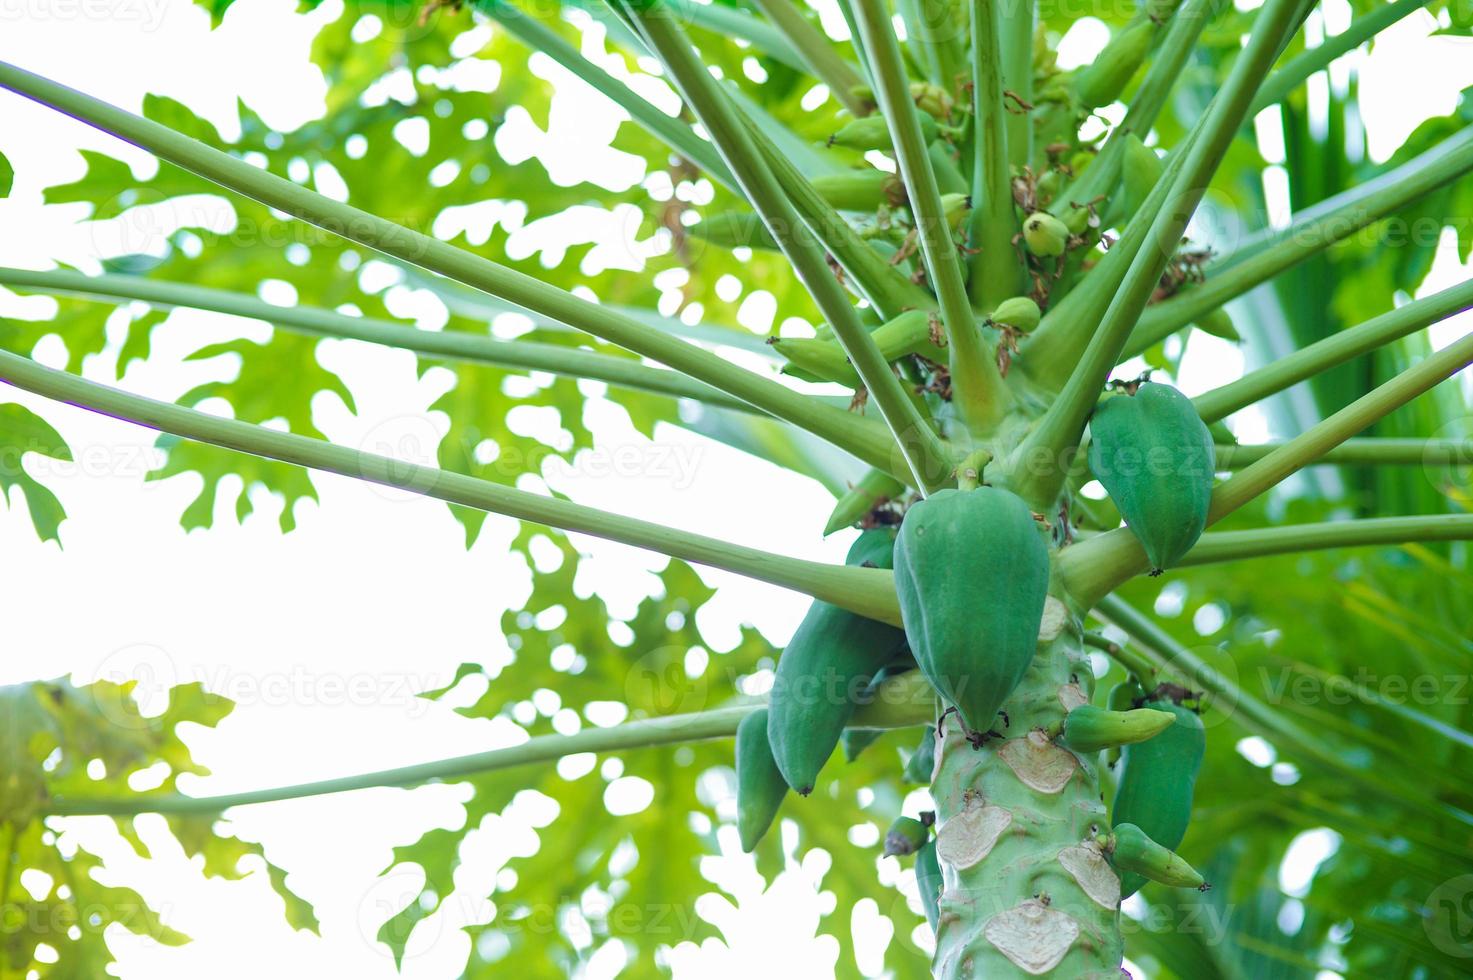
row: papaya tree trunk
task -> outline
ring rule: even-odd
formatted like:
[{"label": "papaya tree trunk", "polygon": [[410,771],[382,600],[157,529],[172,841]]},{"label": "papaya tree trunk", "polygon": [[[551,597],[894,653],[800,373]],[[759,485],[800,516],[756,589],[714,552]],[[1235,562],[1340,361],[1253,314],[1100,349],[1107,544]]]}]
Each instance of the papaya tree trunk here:
[{"label": "papaya tree trunk", "polygon": [[1077,754],[1058,744],[1047,733],[1060,731],[1066,711],[1088,701],[1094,681],[1083,647],[1080,621],[1051,597],[1035,661],[998,716],[991,736],[974,746],[953,713],[940,722],[932,789],[938,819],[937,850],[943,879],[933,971],[937,980],[1026,976],[1119,977],[1123,946],[1119,917],[1120,880],[1092,838],[1109,825],[1099,786],[1099,753]]}]

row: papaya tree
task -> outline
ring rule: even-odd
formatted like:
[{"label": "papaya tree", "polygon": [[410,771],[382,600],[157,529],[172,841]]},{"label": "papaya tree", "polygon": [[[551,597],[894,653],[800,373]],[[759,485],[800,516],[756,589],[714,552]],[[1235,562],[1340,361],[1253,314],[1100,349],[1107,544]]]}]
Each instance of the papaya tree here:
[{"label": "papaya tree", "polygon": [[[316,37],[328,114],[284,133],[243,107],[233,139],[175,100],[150,96],[138,113],[13,64],[0,64],[0,87],[158,157],[153,177],[91,152],[82,179],[46,187],[47,204],[89,203],[94,221],[207,193],[229,200],[235,232],[180,218],[136,254],[98,256],[98,268],[0,269],[7,291],[54,298],[48,318],[3,320],[0,378],[15,389],[157,430],[163,477],[200,475],[184,525],[209,527],[226,477],[281,496],[283,532],[324,472],[446,502],[473,543],[489,513],[522,522],[510,546],[525,555],[552,542],[559,561],[533,564],[531,599],[500,623],[514,660],[504,671],[466,663],[436,701],[476,677],[485,692],[454,710],[521,726],[519,745],[409,767],[219,796],[185,795],[174,777],[199,770],[176,725],[214,725],[231,707],[198,684],[176,687],[165,715],[143,718],[128,684],[39,681],[0,689],[5,770],[0,786],[0,897],[34,869],[53,883],[15,906],[56,928],[7,929],[0,976],[99,976],[113,956],[98,927],[116,923],[169,944],[187,941],[131,892],[98,883],[99,857],[58,841],[67,817],[106,815],[143,851],[132,817],[156,813],[207,874],[233,876],[260,850],[217,821],[229,809],[380,786],[467,783],[466,826],[429,831],[394,856],[424,869],[424,887],[378,926],[397,964],[417,927],[456,891],[466,834],[525,789],[540,788],[563,808],[471,934],[465,977],[575,972],[595,945],[621,945],[627,974],[667,973],[672,946],[716,932],[696,915],[679,932],[579,905],[594,890],[635,908],[694,907],[700,858],[737,843],[771,877],[798,853],[828,852],[829,932],[867,899],[892,926],[883,969],[899,977],[1118,977],[1126,959],[1155,976],[1459,975],[1472,957],[1468,679],[1472,444],[1466,382],[1473,337],[1429,330],[1473,306],[1473,280],[1428,285],[1441,240],[1465,264],[1473,241],[1473,96],[1419,125],[1387,160],[1371,159],[1347,56],[1412,15],[1466,38],[1467,3],[1352,0],[1353,17],[1330,35],[1314,0],[1157,0],[1060,8],[1027,0],[611,1],[589,4],[354,3]],[[835,503],[811,533],[847,544],[843,564],[773,554],[741,539],[774,503],[756,475],[710,537],[526,486],[541,463],[596,448],[582,411],[594,396],[621,407],[641,433],[675,425],[822,485]],[[325,337],[392,347],[454,377],[433,461],[330,442],[313,418],[314,395],[353,393],[317,355]],[[150,356],[149,335],[172,310],[206,311],[269,323],[269,336],[201,346],[192,357],[235,356],[237,373],[168,401],[83,375],[85,356],[116,348],[118,369]],[[548,119],[563,85],[587,87],[619,121],[611,146],[642,169],[621,187],[556,182],[539,156],[515,160],[497,136],[517,118]],[[694,614],[715,592],[689,566],[728,571],[811,597],[811,608],[782,650],[753,629],[700,668],[686,654],[704,641]],[[458,210],[486,202],[520,206],[524,224],[561,215],[638,215],[620,259],[527,254],[505,214],[479,229]],[[574,584],[580,556],[567,534],[587,535],[669,556],[657,591],[625,620]],[[59,541],[63,503],[17,461],[72,451],[40,413],[0,405],[1,486],[19,486],[37,533]],[[552,778],[559,759],[608,755],[658,787],[658,801],[629,821],[595,818],[601,776]],[[1330,831],[1336,846],[1303,887],[1285,890],[1278,871],[1295,840]],[[1108,24],[1110,38],[1085,64],[1060,63],[1059,40],[1087,16]],[[425,292],[447,311],[440,330],[397,316],[388,284]],[[1189,396],[1188,368],[1236,344],[1247,367]],[[530,910],[572,908],[587,936],[523,927]],[[552,411],[564,440],[531,435],[508,416],[526,406]],[[314,912],[267,863],[293,927],[315,928]],[[544,689],[575,715],[572,725],[515,709]],[[781,315],[753,330],[738,300],[761,293]],[[1268,221],[1267,180],[1286,178],[1289,220]],[[699,787],[713,771],[732,774],[734,808]],[[1239,442],[1249,411],[1286,437]],[[497,67],[494,86],[462,85],[464,65]],[[622,700],[619,722],[594,725],[590,707]],[[128,777],[161,764],[169,776],[146,791]],[[290,303],[262,298],[266,280],[292,285]],[[1427,698],[1407,699],[1407,678],[1433,679]],[[695,681],[707,705],[680,710]],[[836,972],[865,973],[850,950]],[[56,335],[66,357],[36,355]]]}]

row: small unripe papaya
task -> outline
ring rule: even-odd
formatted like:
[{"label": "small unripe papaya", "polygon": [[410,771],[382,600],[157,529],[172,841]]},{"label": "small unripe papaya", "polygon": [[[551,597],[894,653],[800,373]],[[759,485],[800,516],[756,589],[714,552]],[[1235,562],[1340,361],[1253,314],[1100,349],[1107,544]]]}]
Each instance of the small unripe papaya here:
[{"label": "small unripe papaya", "polygon": [[927,920],[934,933],[939,917],[939,899],[943,883],[942,874],[935,850],[935,841],[932,839],[925,842],[917,852],[915,871],[916,880],[920,897]]},{"label": "small unripe papaya", "polygon": [[1089,208],[1073,208],[1065,212],[1061,220],[1072,236],[1082,235],[1089,229],[1091,214]]},{"label": "small unripe papaya", "polygon": [[1066,250],[1070,235],[1069,227],[1060,220],[1044,211],[1035,211],[1023,221],[1023,234],[1025,243],[1029,251],[1035,255],[1043,257],[1055,257],[1061,255]]},{"label": "small unripe papaya", "polygon": [[763,707],[742,718],[736,734],[735,765],[737,776],[737,825],[742,848],[747,853],[753,851],[771,824],[789,787],[774,761],[768,738],[768,710]]},{"label": "small unripe papaya", "polygon": [[950,229],[955,232],[960,230],[964,221],[971,210],[971,200],[969,195],[964,193],[949,193],[941,195],[943,217]]},{"label": "small unripe papaya", "polygon": [[1237,343],[1241,342],[1242,338],[1225,308],[1220,307],[1193,321],[1199,329],[1214,336]]},{"label": "small unripe papaya", "polygon": [[952,97],[945,89],[931,83],[919,82],[911,82],[910,93],[917,108],[939,119],[950,118],[953,105]]},{"label": "small unripe papaya", "polygon": [[1133,22],[1114,35],[1092,64],[1077,71],[1072,81],[1072,91],[1081,109],[1092,110],[1117,100],[1146,58],[1157,25],[1146,17]]},{"label": "small unripe papaya", "polygon": [[840,529],[854,525],[877,507],[891,500],[904,496],[906,486],[884,471],[871,468],[836,502],[823,531],[825,537]]},{"label": "small unripe papaya", "polygon": [[813,177],[810,182],[823,200],[835,209],[873,212],[884,206],[897,206],[905,201],[904,185],[896,174],[872,168],[850,170],[835,174],[824,174]]},{"label": "small unripe papaya", "polygon": [[[864,151],[876,150],[888,152],[893,148],[887,122],[884,116],[876,114],[849,121],[828,140],[829,144]],[[928,111],[917,111],[924,140],[930,141],[939,134],[935,118]]]},{"label": "small unripe papaya", "polygon": [[[1175,722],[1153,738],[1125,747],[1122,754],[1123,767],[1112,809],[1112,825],[1117,829],[1124,824],[1133,824],[1160,846],[1173,850],[1181,844],[1190,821],[1195,783],[1205,751],[1205,733],[1201,720],[1196,713],[1169,700],[1147,702],[1145,706],[1175,714]],[[1122,875],[1122,897],[1133,894],[1146,880],[1136,872]]]},{"label": "small unripe papaya", "polygon": [[1027,333],[1036,327],[1041,319],[1041,311],[1038,305],[1030,296],[1016,296],[1005,300],[996,307],[989,316],[990,320],[999,325],[1008,327],[1020,333]]},{"label": "small unripe papaya", "polygon": [[957,708],[968,728],[985,732],[991,728],[999,708],[1019,683],[1033,660],[1049,582],[1049,556],[1028,505],[1008,490],[984,486],[974,490],[943,489],[910,507],[903,519],[895,551],[895,581],[906,635],[918,666],[938,692]]},{"label": "small unripe papaya", "polygon": [[[1139,701],[1143,699],[1144,693],[1134,677],[1130,678],[1113,686],[1107,695],[1106,706],[1110,711],[1128,711],[1133,709]],[[1121,755],[1120,747],[1107,748],[1106,762],[1113,769]]]},{"label": "small unripe papaya", "polygon": [[[779,338],[769,342],[771,346],[788,361],[783,372],[806,380],[835,382],[858,389],[862,382],[840,345],[834,340],[811,338]],[[910,354],[919,354],[933,361],[944,362],[947,357],[932,339],[930,315],[923,311],[909,310],[871,330],[870,335],[883,357],[889,362]]]},{"label": "small unripe papaya", "polygon": [[894,821],[885,835],[883,852],[885,856],[903,856],[917,852],[930,838],[928,826],[920,820],[906,816],[901,816]]},{"label": "small unripe papaya", "polygon": [[1163,175],[1166,165],[1153,149],[1147,147],[1135,133],[1125,133],[1121,161],[1120,216],[1127,220],[1135,215]]},{"label": "small unripe papaya", "polygon": [[907,762],[903,772],[904,782],[926,785],[931,783],[935,766],[935,729],[927,726],[915,750]]},{"label": "small unripe papaya", "polygon": [[1135,824],[1117,824],[1113,829],[1111,846],[1108,851],[1109,859],[1117,869],[1173,887],[1199,888],[1205,883],[1202,875],[1172,850],[1154,840]]},{"label": "small unripe papaya", "polygon": [[1174,722],[1174,716],[1167,712],[1146,708],[1116,711],[1085,704],[1070,710],[1065,718],[1062,739],[1067,746],[1077,752],[1088,753],[1140,742],[1153,737]]},{"label": "small unripe papaya", "polygon": [[770,346],[788,362],[783,367],[783,373],[806,381],[825,382],[842,381],[847,378],[852,385],[857,384],[858,376],[848,361],[841,347],[833,341],[810,338],[778,338],[769,342]]},{"label": "small unripe papaya", "polygon": [[[773,756],[788,785],[801,794],[811,793],[819,772],[839,742],[860,695],[864,694],[873,676],[902,652],[906,640],[903,631],[818,600],[814,602],[779,659],[769,703],[768,728]],[[845,558],[848,565],[888,568],[893,564],[893,533],[886,527],[863,531]]]},{"label": "small unripe papaya", "polygon": [[690,236],[724,248],[746,247],[770,251],[779,251],[779,246],[758,215],[752,212],[732,211],[704,216],[700,222],[687,228],[686,233]]},{"label": "small unripe papaya", "polygon": [[1196,542],[1205,527],[1211,499],[1215,462],[1213,439],[1189,398],[1170,385],[1147,382],[1140,384],[1134,395],[1119,394],[1107,398],[1096,408],[1091,421],[1090,467],[1143,547],[1154,573],[1173,566]]}]

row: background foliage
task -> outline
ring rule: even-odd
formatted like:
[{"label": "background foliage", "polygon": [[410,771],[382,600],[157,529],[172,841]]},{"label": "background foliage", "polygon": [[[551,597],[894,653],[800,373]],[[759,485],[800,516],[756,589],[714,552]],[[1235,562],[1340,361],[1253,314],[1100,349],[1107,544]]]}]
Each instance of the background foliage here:
[{"label": "background foliage", "polygon": [[[1157,976],[1452,975],[1465,966],[1456,939],[1436,932],[1428,902],[1442,883],[1470,873],[1468,669],[1473,602],[1466,547],[1442,546],[1284,557],[1244,566],[1200,567],[1130,584],[1125,597],[1155,612],[1169,633],[1313,736],[1317,753],[1291,741],[1266,741],[1237,714],[1217,715],[1185,853],[1217,886],[1198,898],[1147,888],[1127,954]],[[145,115],[313,188],[607,304],[656,310],[666,324],[760,359],[767,330],[819,322],[811,302],[779,255],[709,247],[682,233],[687,206],[736,207],[732,194],[686,172],[653,138],[626,121],[610,145],[642,161],[646,177],[619,187],[560,183],[540,158],[519,156],[503,128],[551,129],[554,68],[498,28],[476,28],[470,11],[355,4],[318,36],[313,56],[330,82],[327,117],[290,132],[275,132],[242,103],[239,136],[229,140],[177,101],[150,97]],[[528,790],[555,799],[558,813],[490,895],[496,917],[475,928],[466,977],[563,975],[608,941],[625,945],[628,976],[663,975],[670,945],[719,935],[693,908],[697,895],[721,888],[700,874],[724,818],[708,781],[731,781],[729,744],[716,742],[623,755],[618,769],[660,787],[654,805],[626,818],[603,813],[604,768],[573,777],[521,769],[474,778],[465,827],[431,832],[394,853],[426,872],[424,891],[384,924],[378,937],[399,957],[418,922],[456,894],[463,838]],[[107,257],[108,268],[255,294],[265,281],[289,283],[291,302],[396,319],[392,292],[402,284],[443,292],[446,331],[487,331],[621,354],[554,325],[529,323],[254,204],[167,165],[141,181],[119,160],[89,152],[84,178],[48,189],[47,203],[87,202],[91,221],[120,220],[139,232],[137,253]],[[709,648],[694,621],[713,591],[678,561],[627,622],[575,588],[580,556],[560,532],[525,528],[512,545],[530,556],[534,537],[555,544],[557,563],[537,563],[530,602],[500,624],[515,658],[464,714],[515,719],[532,735],[553,730],[546,716],[526,724],[516,708],[546,690],[582,718],[596,702],[626,701],[629,718],[688,708],[692,690],[710,705],[761,688],[777,652],[753,629],[692,672],[690,650]],[[171,775],[194,770],[179,723],[214,724],[230,707],[197,687],[175,688],[165,716],[142,720],[122,688],[54,682],[1,689],[6,894],[24,869],[44,870],[54,886],[34,902],[53,918],[69,909],[111,908],[128,929],[183,943],[137,896],[98,884],[95,861],[41,819],[48,798],[76,786],[93,758],[106,768],[86,792],[123,791],[129,774],[161,763]],[[837,899],[820,927],[842,940],[839,976],[861,975],[849,941],[851,908],[870,897],[896,927],[884,964],[896,976],[929,976],[909,875],[879,856],[878,830],[902,809],[908,735],[890,734],[849,765],[832,764],[814,799],[785,804],[786,831],[765,841],[756,864],[767,876],[821,848],[830,862],[820,885]],[[436,407],[449,421],[434,453],[441,467],[511,484],[522,475],[505,460],[572,456],[593,443],[583,415],[587,386],[570,380],[421,358],[456,378]],[[1391,307],[1426,277],[1436,249],[1367,233],[1300,265],[1234,309],[1251,351],[1306,344]],[[191,356],[219,364],[218,378],[184,394],[184,405],[222,399],[236,417],[314,435],[313,402],[354,395],[316,356],[317,341],[276,329],[201,347]],[[1412,156],[1473,121],[1473,99],[1421,126],[1386,164],[1369,161],[1350,85],[1330,90],[1327,124],[1295,93],[1280,116],[1292,206],[1303,209]],[[1468,507],[1467,473],[1413,469],[1323,470],[1231,519],[1233,528],[1318,520],[1342,513],[1431,513]],[[781,58],[697,24],[691,37],[753,105],[816,146],[840,123],[832,101],[814,110],[804,99],[811,84]],[[149,354],[149,336],[164,314],[64,298],[51,318],[0,321],[0,346],[28,355],[45,336],[61,335],[71,371],[107,344],[110,318],[128,319],[117,370]],[[167,462],[150,479],[201,473],[202,493],[179,517],[186,527],[210,526],[219,480],[232,473],[286,497],[282,529],[292,529],[292,502],[316,495],[304,470],[163,438]],[[670,398],[609,391],[642,433],[670,421],[744,445],[772,448],[834,490],[858,475],[748,419],[681,406]],[[1207,103],[1252,15],[1229,8],[1214,21],[1156,131],[1169,146]],[[109,958],[98,921],[83,920],[77,935],[21,930],[6,935],[6,970],[94,977]],[[1261,174],[1270,165],[1246,131],[1214,184],[1218,221],[1248,233],[1266,225]],[[1427,349],[1414,337],[1315,380],[1310,412],[1325,415],[1361,395]],[[1449,384],[1377,424],[1377,435],[1469,436],[1465,390]],[[172,819],[171,830],[211,874],[232,875],[257,846],[217,833],[208,818]],[[658,86],[586,10],[571,7],[549,23],[588,56]],[[1462,262],[1473,245],[1473,183],[1462,179],[1398,218],[1451,223]],[[1327,827],[1338,845],[1304,890],[1286,895],[1278,869],[1299,834]],[[46,422],[18,405],[0,406],[4,446],[66,458],[69,449]],[[46,487],[17,467],[0,470],[0,485],[20,487],[38,534],[55,539],[62,508]],[[1055,33],[1083,14],[1122,24],[1130,12],[1099,3],[1044,6]],[[1394,795],[1355,774],[1415,773],[1423,795]],[[1270,402],[1274,427],[1291,433],[1307,422],[1304,402]],[[615,255],[581,230],[607,218],[620,227],[626,249]],[[313,928],[313,912],[271,871],[294,925]],[[738,325],[744,301],[768,293],[776,320]],[[1148,365],[1176,369],[1184,347],[1174,339],[1146,353]],[[1432,4],[1455,32],[1466,33],[1467,6]],[[460,85],[471,62],[496,79],[489,93]],[[57,965],[33,959],[38,941],[63,948]],[[457,508],[470,542],[483,515]],[[365,39],[364,11],[383,17],[381,30]],[[801,158],[807,167],[829,166],[815,149]],[[533,408],[545,424],[517,424]],[[485,671],[467,663],[456,682]]]}]

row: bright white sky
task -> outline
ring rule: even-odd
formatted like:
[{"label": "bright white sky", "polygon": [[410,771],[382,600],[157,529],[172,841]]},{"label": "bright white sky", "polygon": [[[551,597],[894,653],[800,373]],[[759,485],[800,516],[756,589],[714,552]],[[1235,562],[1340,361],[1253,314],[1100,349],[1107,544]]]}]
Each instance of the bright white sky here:
[{"label": "bright white sky", "polygon": [[[229,492],[214,530],[185,535],[176,519],[197,488],[195,476],[144,484],[152,433],[8,390],[3,395],[41,411],[70,442],[81,464],[67,465],[31,456],[27,467],[60,495],[68,511],[61,548],[38,542],[16,494],[0,516],[0,593],[7,597],[10,656],[0,662],[0,684],[57,676],[200,680],[241,703],[220,729],[190,737],[195,755],[214,775],[183,783],[190,792],[212,794],[384,768],[507,744],[515,734],[410,696],[445,683],[461,661],[495,662],[505,654],[497,622],[527,594],[527,567],[504,553],[512,524],[494,516],[471,552],[444,506],[329,476],[315,476],[322,504],[300,506],[293,535],[278,532],[279,502],[257,489],[255,516],[236,526]],[[419,889],[417,868],[379,878],[395,847],[436,826],[459,826],[463,790],[440,785],[411,791],[384,790],[235,810],[231,824],[244,838],[261,841],[322,918],[322,937],[289,931],[262,874],[232,883],[206,880],[158,834],[158,820],[139,820],[158,856],[141,862],[103,819],[73,819],[67,831],[105,854],[110,881],[129,884],[195,942],[175,950],[110,932],[122,977],[395,976],[387,950],[373,941],[378,925]],[[19,0],[5,6],[0,57],[137,111],[146,91],[176,97],[231,132],[237,96],[278,127],[293,127],[321,113],[324,82],[306,57],[317,26],[339,15],[340,0],[299,16],[292,0],[240,0],[214,33],[204,12],[183,0]],[[720,503],[753,487],[786,504],[741,529],[745,543],[803,557],[838,561],[846,542],[817,538],[831,501],[819,487],[676,429],[657,434],[693,464],[683,476],[579,477],[560,486],[600,506],[718,535],[732,533]],[[839,952],[833,940],[812,941],[819,911],[834,899],[815,890],[828,859],[814,852],[767,890],[735,845],[734,831],[705,871],[741,896],[740,911],[713,893],[697,907],[723,929],[727,943],[681,944],[671,956],[677,976],[826,976]],[[0,205],[0,264],[45,268],[55,259],[84,266],[109,244],[76,223],[85,209],[40,206],[40,187],[81,175],[80,147],[112,151],[149,173],[147,156],[18,97],[0,95],[0,145],[16,169],[15,194]],[[1473,59],[1457,40],[1429,38],[1432,20],[1422,14],[1388,32],[1362,74],[1362,102],[1375,158],[1385,157],[1422,118],[1450,110],[1456,92],[1473,82]],[[387,428],[441,426],[426,411],[443,383],[433,374],[417,381],[410,355],[355,343],[323,341],[319,356],[353,388],[359,415],[327,396],[316,405],[318,425],[340,444],[374,446]],[[124,387],[159,397],[175,397],[220,368],[180,361],[205,335],[221,340],[242,331],[238,320],[181,311],[155,334],[153,358],[125,375]],[[718,572],[702,572],[721,591],[702,613],[701,626],[717,650],[731,645],[739,622],[752,622],[779,644],[792,632],[806,604],[793,594]],[[490,903],[455,896],[415,934],[405,974],[426,980],[456,976],[469,942],[456,926],[487,919]],[[624,614],[651,588],[662,558],[585,538],[584,582]],[[464,894],[484,894],[509,852],[534,844],[531,828],[551,815],[546,800],[526,798],[469,844]],[[1235,348],[1198,334],[1181,385],[1197,392],[1242,369]],[[870,902],[859,905],[853,922],[862,958],[874,968],[888,929]],[[645,443],[609,404],[596,401],[589,414],[604,447]],[[604,766],[614,810],[646,806],[654,788],[620,776],[617,759]],[[610,110],[587,91],[571,85],[560,93],[558,111],[573,121]],[[548,142],[564,178],[595,155],[562,138]],[[1064,61],[1083,61],[1103,38],[1086,23],[1065,41]],[[590,955],[587,976],[609,976],[623,957],[617,946]],[[37,316],[38,307],[0,290],[0,315]],[[115,346],[86,365],[88,374],[111,382],[117,358]],[[1444,254],[1430,284],[1438,289],[1466,275]],[[1439,345],[1467,330],[1467,320],[1434,333]],[[1327,4],[1336,31],[1347,7]],[[57,342],[44,342],[37,356],[54,359]],[[1262,436],[1263,421],[1250,419],[1247,436]],[[899,867],[890,860],[881,878],[894,881]]]}]

